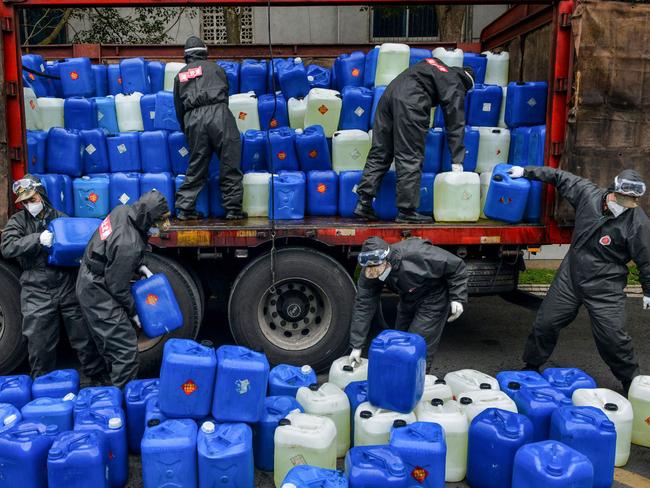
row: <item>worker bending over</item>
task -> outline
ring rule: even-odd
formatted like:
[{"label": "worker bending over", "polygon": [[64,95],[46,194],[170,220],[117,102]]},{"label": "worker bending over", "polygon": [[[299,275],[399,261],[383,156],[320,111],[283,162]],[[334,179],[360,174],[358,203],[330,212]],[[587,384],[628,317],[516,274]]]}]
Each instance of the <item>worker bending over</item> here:
[{"label": "worker bending over", "polygon": [[646,192],[646,185],[636,171],[624,170],[615,179],[612,186],[607,189],[600,188],[591,182],[567,172],[547,167],[515,167],[511,169],[511,176],[539,180],[551,184],[576,210],[575,226],[571,246],[538,312],[523,355],[527,369],[536,370],[549,359],[556,345],[560,331],[575,319],[581,304],[585,306],[590,316],[593,335],[600,355],[627,391],[633,378],[639,374],[639,366],[635,358],[630,336],[625,332],[626,312],[625,307],[628,270],[627,264],[632,260],[637,264],[644,295],[642,308],[650,310],[650,221],[642,208],[638,206],[638,199]]},{"label": "worker bending over", "polygon": [[412,66],[403,72],[389,84],[378,103],[373,128],[372,144],[357,192],[359,199],[354,212],[357,216],[370,220],[378,220],[371,205],[384,177],[394,160],[397,177],[397,206],[399,211],[396,222],[429,223],[433,218],[416,212],[420,204],[420,188],[426,136],[430,126],[432,109],[439,105],[444,114],[447,141],[455,171],[461,171],[465,155],[464,137],[465,131],[465,116],[464,107],[466,94],[474,85],[472,68],[449,67],[437,58],[428,58]]},{"label": "worker bending over", "polygon": [[207,183],[209,174],[209,166],[213,153],[217,153],[220,163],[219,174],[222,205],[226,211],[226,218],[231,220],[242,219],[248,217],[242,210],[243,189],[242,174],[240,167],[241,143],[240,134],[235,120],[228,106],[229,85],[224,70],[214,62],[207,59],[208,49],[201,39],[193,36],[187,39],[185,46],[185,60],[187,64],[178,74],[174,81],[174,104],[180,126],[187,139],[190,151],[189,165],[183,182],[176,194],[177,217],[182,220],[195,220],[201,217],[196,211],[196,198]]},{"label": "worker bending over", "polygon": [[53,234],[46,229],[52,220],[66,215],[53,208],[39,179],[31,174],[13,183],[13,192],[17,196],[16,203],[21,203],[24,209],[12,215],[2,233],[2,254],[4,258],[17,260],[22,270],[20,279],[21,291],[22,333],[26,337],[32,376],[36,377],[56,370],[56,350],[59,338],[59,316],[61,316],[71,345],[79,358],[84,374],[90,378],[93,384],[102,384],[107,380],[106,369],[83,318],[75,292],[75,269],[48,266],[48,249],[53,244]]},{"label": "worker bending over", "polygon": [[148,234],[169,230],[169,210],[165,197],[156,190],[143,194],[132,206],[122,205],[115,208],[103,221],[92,237],[83,256],[76,286],[76,290],[83,313],[99,350],[110,367],[110,377],[113,385],[121,388],[138,375],[138,347],[135,326],[141,327],[131,290],[131,281],[144,263],[145,252],[148,248]]},{"label": "worker bending over", "polygon": [[442,334],[445,323],[455,321],[463,312],[463,306],[468,299],[466,266],[462,259],[419,238],[410,238],[390,246],[379,237],[372,237],[364,242],[357,260],[363,269],[358,280],[356,299],[353,310],[350,336],[351,352],[350,363],[358,362],[367,337],[371,322],[379,306],[382,291],[385,285],[400,297],[395,328],[419,334],[425,339],[427,346],[427,361],[430,368]]}]

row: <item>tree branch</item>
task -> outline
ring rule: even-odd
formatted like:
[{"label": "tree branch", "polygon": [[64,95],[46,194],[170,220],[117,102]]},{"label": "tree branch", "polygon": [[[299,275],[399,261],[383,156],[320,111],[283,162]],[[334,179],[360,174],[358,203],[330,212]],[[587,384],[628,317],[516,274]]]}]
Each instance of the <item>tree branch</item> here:
[{"label": "tree branch", "polygon": [[62,17],[59,21],[57,25],[51,33],[51,34],[44,39],[38,44],[43,45],[49,45],[57,38],[61,31],[67,24],[69,18],[72,13],[72,9],[66,8]]}]

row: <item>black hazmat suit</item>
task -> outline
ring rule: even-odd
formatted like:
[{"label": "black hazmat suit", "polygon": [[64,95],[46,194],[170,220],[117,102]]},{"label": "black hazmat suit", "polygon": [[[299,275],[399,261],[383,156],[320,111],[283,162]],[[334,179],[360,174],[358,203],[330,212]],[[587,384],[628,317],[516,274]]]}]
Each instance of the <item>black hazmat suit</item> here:
[{"label": "black hazmat suit", "polygon": [[[419,334],[425,339],[427,346],[428,365],[431,365],[450,311],[450,301],[466,303],[468,298],[466,265],[462,259],[422,239],[410,238],[390,246],[390,253],[387,259],[391,266],[391,271],[385,281],[366,278],[362,271],[357,284],[357,291],[352,318],[350,336],[350,343],[353,348],[360,349],[364,346],[372,320],[379,306],[382,291],[385,285],[400,297],[395,328]],[[388,245],[379,238],[371,238],[384,248]]]},{"label": "black hazmat suit", "polygon": [[[242,173],[240,169],[241,145],[240,134],[235,120],[228,106],[228,82],[224,70],[214,62],[207,60],[207,49],[186,54],[187,65],[179,72],[174,81],[174,101],[177,117],[182,130],[186,136],[190,151],[190,158],[185,180],[176,193],[176,208],[188,212],[194,212],[196,198],[208,180],[209,166],[212,154],[216,153],[220,161],[220,187],[223,207],[228,211],[241,212],[243,193]],[[189,41],[195,39],[203,47],[203,42],[196,38],[190,38],[185,46],[193,44]]]},{"label": "black hazmat suit", "polygon": [[444,114],[448,144],[454,164],[462,164],[465,156],[464,136],[465,130],[464,104],[467,91],[473,83],[462,68],[447,66],[435,57],[419,62],[403,72],[388,85],[377,106],[373,127],[372,144],[358,189],[359,200],[369,204],[376,195],[382,180],[394,160],[397,177],[397,207],[403,211],[414,211],[419,207],[421,174],[424,155],[426,135],[429,128],[432,108],[440,105]]},{"label": "black hazmat suit", "polygon": [[137,336],[130,319],[137,314],[131,290],[131,281],[141,265],[148,247],[148,232],[154,222],[168,212],[167,202],[163,195],[155,190],[145,194],[131,206],[118,206],[109,214],[92,237],[83,256],[76,286],[77,295],[84,315],[99,350],[109,366],[111,382],[120,389],[137,376],[138,368],[138,357]]},{"label": "black hazmat suit", "polygon": [[[35,218],[25,208],[11,216],[2,233],[2,255],[8,259],[16,258],[22,270],[20,279],[21,289],[22,333],[27,339],[29,359],[32,375],[36,377],[50,372],[56,369],[56,350],[59,338],[59,316],[61,316],[71,345],[79,358],[84,374],[92,378],[105,373],[105,367],[83,318],[75,292],[75,269],[49,266],[47,249],[40,244],[40,234],[45,231],[52,220],[67,215],[53,208],[47,197],[44,187],[37,187],[44,205],[44,213],[42,218]],[[26,176],[36,181],[38,178]]]},{"label": "black hazmat suit", "polygon": [[624,286],[626,286],[628,273],[627,263],[632,260],[637,264],[644,293],[650,296],[650,221],[641,207],[629,209],[618,217],[604,211],[605,199],[610,190],[600,188],[591,182],[567,172],[547,167],[526,167],[524,176],[551,184],[576,210],[575,225],[571,246],[537,314],[532,331],[527,341],[523,358],[528,365],[540,366],[548,360],[556,345],[560,331],[574,320],[581,305],[585,305],[591,320],[592,332],[600,355],[620,381],[627,382],[637,375],[639,367],[635,359],[630,337],[624,329],[626,318]]}]

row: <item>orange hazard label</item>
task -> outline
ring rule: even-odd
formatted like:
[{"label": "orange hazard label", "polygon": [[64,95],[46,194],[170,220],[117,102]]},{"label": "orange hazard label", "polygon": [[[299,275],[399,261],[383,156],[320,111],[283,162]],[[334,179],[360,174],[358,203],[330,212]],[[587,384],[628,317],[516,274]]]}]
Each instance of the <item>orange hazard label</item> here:
[{"label": "orange hazard label", "polygon": [[325,115],[329,110],[327,106],[323,105],[321,105],[318,110],[322,115]]},{"label": "orange hazard label", "polygon": [[270,127],[273,128],[277,127],[278,125],[278,123],[276,119],[271,119],[270,123]]},{"label": "orange hazard label", "polygon": [[325,193],[327,190],[327,186],[323,183],[319,183],[317,187],[317,192],[320,193]]},{"label": "orange hazard label", "polygon": [[35,80],[35,75],[31,73],[29,73],[28,76],[29,79],[34,80]]},{"label": "orange hazard label", "polygon": [[187,380],[186,382],[181,385],[181,387],[184,393],[189,396],[197,390],[198,390],[198,385],[197,387],[196,383],[191,380]]},{"label": "orange hazard label", "polygon": [[282,160],[281,161],[285,160],[287,156],[285,152],[283,151],[282,151],[277,154],[278,159]]},{"label": "orange hazard label", "polygon": [[79,77],[78,73],[74,71],[70,73],[70,78],[73,80],[77,80]]},{"label": "orange hazard label", "polygon": [[309,157],[312,158],[316,158],[318,154],[318,153],[315,149],[309,152]]},{"label": "orange hazard label", "polygon": [[146,298],[145,303],[148,305],[155,305],[158,301],[158,296],[154,294],[148,294]]},{"label": "orange hazard label", "polygon": [[117,80],[118,84],[122,84],[122,78],[120,77],[119,76]]},{"label": "orange hazard label", "polygon": [[415,467],[411,474],[411,475],[417,482],[422,484],[428,476],[429,472],[425,469],[420,467]]},{"label": "orange hazard label", "polygon": [[247,114],[248,113],[243,112],[239,112],[238,118],[240,119],[238,120],[246,120]]},{"label": "orange hazard label", "polygon": [[360,74],[360,70],[358,68],[354,68],[351,73],[353,77],[358,77]]},{"label": "orange hazard label", "polygon": [[90,202],[95,203],[98,201],[99,197],[95,192],[89,194],[88,199]]},{"label": "orange hazard label", "polygon": [[645,423],[649,425],[650,425],[650,417],[649,417],[645,419]]}]

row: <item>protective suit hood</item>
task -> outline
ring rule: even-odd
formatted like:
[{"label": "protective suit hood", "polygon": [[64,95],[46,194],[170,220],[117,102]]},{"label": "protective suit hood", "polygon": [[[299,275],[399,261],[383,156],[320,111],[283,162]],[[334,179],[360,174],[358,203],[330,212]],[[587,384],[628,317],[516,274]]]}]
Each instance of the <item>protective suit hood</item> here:
[{"label": "protective suit hood", "polygon": [[[41,186],[36,187],[36,191],[41,197],[45,210],[48,211],[53,208],[53,207],[50,201],[45,187],[37,176],[30,174],[26,174],[22,179],[30,179]],[[31,216],[28,211],[26,213]]]},{"label": "protective suit hood", "polygon": [[196,61],[203,60],[207,59],[208,55],[208,51],[206,46],[204,42],[199,38],[195,36],[190,36],[186,41],[184,48],[184,54],[185,62],[189,64],[190,63]]},{"label": "protective suit hood", "polygon": [[141,232],[146,234],[155,221],[160,219],[163,215],[169,211],[166,199],[160,192],[153,190],[142,195],[140,199],[132,205],[130,217],[135,227]]}]

